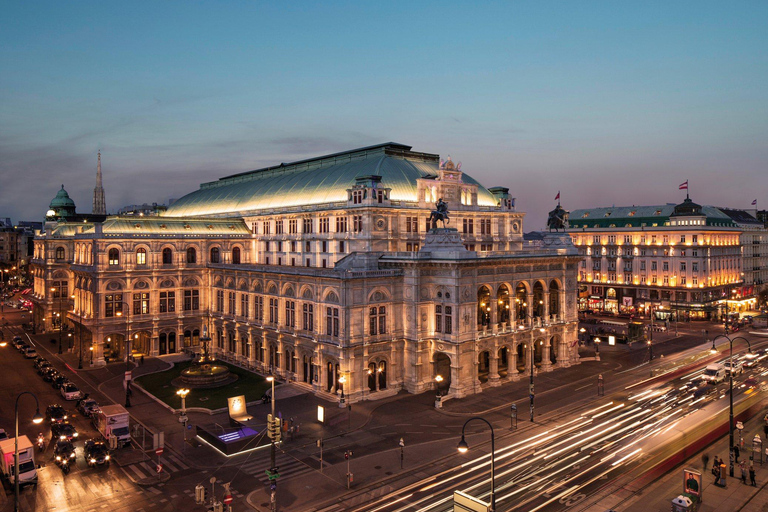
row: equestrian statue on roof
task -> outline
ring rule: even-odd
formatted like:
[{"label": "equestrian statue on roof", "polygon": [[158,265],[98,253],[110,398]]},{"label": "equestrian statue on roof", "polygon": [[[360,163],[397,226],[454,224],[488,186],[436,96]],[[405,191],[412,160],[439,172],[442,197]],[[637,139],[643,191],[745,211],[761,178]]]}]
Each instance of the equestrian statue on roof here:
[{"label": "equestrian statue on roof", "polygon": [[444,229],[449,222],[449,214],[447,206],[447,202],[446,204],[441,197],[435,204],[436,209],[432,211],[429,218],[429,222],[433,230],[437,229],[437,221],[442,221]]}]

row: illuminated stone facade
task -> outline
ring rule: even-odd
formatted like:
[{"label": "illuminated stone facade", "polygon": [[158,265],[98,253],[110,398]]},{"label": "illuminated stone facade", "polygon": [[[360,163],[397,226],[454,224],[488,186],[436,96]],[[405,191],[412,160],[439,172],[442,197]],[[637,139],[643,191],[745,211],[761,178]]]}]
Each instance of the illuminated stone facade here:
[{"label": "illuminated stone facade", "polygon": [[[217,357],[262,372],[273,371],[328,398],[356,400],[384,397],[403,389],[415,393],[436,388],[436,376],[442,376],[441,392],[457,397],[479,392],[487,385],[498,385],[530,372],[532,344],[534,365],[543,372],[578,362],[576,280],[579,256],[567,234],[548,234],[536,242],[523,241],[522,218],[506,188],[487,189],[462,172],[460,165],[392,143],[226,177],[180,199],[161,217],[110,217],[101,223],[50,222],[36,242],[34,259],[36,326],[49,330],[60,300],[68,323],[76,326],[74,339],[81,331],[86,358],[93,348],[94,365],[125,356],[127,338],[135,351],[158,356],[198,348],[205,329]],[[450,217],[447,224],[430,225],[429,215],[440,197],[447,203]]]}]

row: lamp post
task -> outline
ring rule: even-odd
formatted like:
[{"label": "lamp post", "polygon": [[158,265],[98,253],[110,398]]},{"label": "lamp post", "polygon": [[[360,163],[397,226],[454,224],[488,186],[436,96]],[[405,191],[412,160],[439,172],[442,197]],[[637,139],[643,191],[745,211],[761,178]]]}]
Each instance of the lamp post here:
[{"label": "lamp post", "polygon": [[601,341],[602,340],[598,337],[597,336],[594,340],[595,346],[595,359],[596,361],[600,361],[599,350],[599,345]]},{"label": "lamp post", "polygon": [[186,406],[185,401],[186,397],[191,390],[184,388],[177,390],[176,394],[180,396],[181,400],[181,404],[182,412],[181,410],[180,420],[183,425],[183,433],[184,437],[183,438],[184,442],[186,442],[186,423],[187,419],[186,412]]},{"label": "lamp post", "polygon": [[476,420],[484,422],[488,425],[491,431],[491,468],[490,472],[491,480],[490,503],[489,512],[496,512],[495,497],[495,439],[493,427],[488,421],[481,417],[477,416],[471,418],[466,421],[462,428],[462,436],[457,448],[460,453],[466,453],[469,448],[465,440],[465,428],[470,422]]},{"label": "lamp post", "polygon": [[[129,363],[130,363],[131,346],[130,327],[126,318],[125,350],[126,374],[130,371]],[[131,392],[130,387],[131,380],[127,380],[125,387],[125,407],[127,408],[131,407],[130,396]],[[122,307],[121,310],[116,312],[116,316],[121,317],[123,316]],[[123,300],[122,304],[128,305],[128,303]],[[138,339],[138,333],[136,333],[134,338]]]},{"label": "lamp post", "polygon": [[35,399],[36,407],[36,412],[32,419],[33,423],[38,424],[42,423],[43,419],[39,410],[39,402],[36,395],[28,391],[24,391],[17,396],[15,404],[15,438],[14,445],[15,449],[14,456],[14,491],[15,495],[14,500],[14,512],[18,512],[19,508],[19,504],[18,500],[19,496],[19,464],[18,449],[19,427],[19,416],[18,411],[19,399],[26,394],[30,395]]},{"label": "lamp post", "polygon": [[79,356],[78,369],[83,369],[83,355],[82,324],[81,326],[82,320],[81,311],[77,309],[75,301],[76,297],[75,295],[70,296],[73,300],[73,310],[77,311],[78,321],[78,332]]},{"label": "lamp post", "polygon": [[345,403],[344,386],[345,381],[346,383],[346,379],[344,375],[341,375],[338,380],[340,387],[341,394],[340,397],[340,407],[343,407]]},{"label": "lamp post", "polygon": [[535,342],[531,340],[530,344],[531,362],[530,381],[529,385],[530,405],[530,421],[533,422],[534,420],[534,374],[535,362],[534,358],[535,348]]},{"label": "lamp post", "polygon": [[716,354],[715,341],[721,337],[727,339],[729,343],[729,416],[729,468],[730,476],[734,477],[734,465],[735,461],[734,452],[734,419],[733,396],[733,341],[740,339],[747,343],[749,353],[752,353],[750,341],[743,337],[737,336],[732,338],[726,335],[718,335],[712,341],[712,345],[711,352]]},{"label": "lamp post", "polygon": [[442,376],[438,374],[435,378],[436,384],[436,398],[439,402],[441,399],[442,394],[441,396],[440,386],[443,380],[444,380]]},{"label": "lamp post", "polygon": [[[275,391],[275,377],[271,374],[266,378],[271,384],[271,416],[273,423],[275,418],[275,404],[276,400]],[[271,438],[270,450],[271,456],[271,465],[270,472],[275,471],[276,461],[276,455],[275,442],[274,438]],[[271,496],[272,510],[277,511],[276,494],[276,486],[277,480],[271,480]]]},{"label": "lamp post", "polygon": [[89,348],[90,354],[90,364],[92,367],[93,363],[93,347],[92,344]]},{"label": "lamp post", "polygon": [[[62,340],[63,318],[62,314],[61,293],[61,289],[59,289],[59,311],[58,315],[59,319],[59,337],[58,350],[58,354],[63,354],[62,347]],[[55,298],[56,286],[51,288],[52,295],[52,299]]]}]

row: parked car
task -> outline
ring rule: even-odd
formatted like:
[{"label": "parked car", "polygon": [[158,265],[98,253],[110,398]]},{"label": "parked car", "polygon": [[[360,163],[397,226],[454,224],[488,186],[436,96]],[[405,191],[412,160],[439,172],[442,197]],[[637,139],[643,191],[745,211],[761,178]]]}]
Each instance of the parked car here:
[{"label": "parked car", "polygon": [[93,399],[89,399],[87,398],[80,401],[77,406],[78,410],[86,417],[90,417],[93,412],[99,408],[98,403]]},{"label": "parked car", "polygon": [[68,379],[62,375],[58,375],[60,376],[54,378],[52,382],[52,387],[55,389],[60,389],[62,386],[68,382]]},{"label": "parked car", "polygon": [[78,400],[81,396],[81,392],[77,386],[69,381],[60,388],[61,396],[66,400]]},{"label": "parked car", "polygon": [[17,344],[17,348],[21,353],[25,353],[28,348],[30,348],[30,345],[24,342],[21,342],[18,346]]},{"label": "parked car", "polygon": [[68,416],[64,408],[60,405],[56,404],[52,404],[47,407],[46,412],[46,418],[52,423],[62,423],[68,419]]},{"label": "parked car", "polygon": [[57,377],[60,375],[57,370],[51,367],[52,368],[46,368],[44,372],[41,374],[44,382],[51,382]]},{"label": "parked car", "polygon": [[109,465],[110,457],[109,451],[106,444],[102,441],[93,439],[90,439],[84,442],[84,456],[89,467],[93,467],[97,465]]},{"label": "parked car", "polygon": [[38,355],[36,351],[33,347],[29,347],[25,350],[24,354],[25,358],[30,359],[37,357]]},{"label": "parked car", "polygon": [[37,372],[41,376],[45,374],[48,370],[53,368],[53,366],[48,362],[46,361],[38,365]]},{"label": "parked car", "polygon": [[741,361],[726,361],[723,365],[727,374],[729,374],[733,369],[734,375],[740,375],[743,371],[743,367]]},{"label": "parked car", "polygon": [[54,423],[51,428],[52,440],[58,439],[62,440],[66,439],[70,441],[78,437],[78,433],[75,427],[71,424],[67,422],[61,423]]}]

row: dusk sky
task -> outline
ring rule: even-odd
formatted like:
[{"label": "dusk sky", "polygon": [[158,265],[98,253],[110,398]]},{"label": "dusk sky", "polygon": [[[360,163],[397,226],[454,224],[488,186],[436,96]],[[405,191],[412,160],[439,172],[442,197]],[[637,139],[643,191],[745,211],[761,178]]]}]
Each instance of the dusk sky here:
[{"label": "dusk sky", "polygon": [[108,212],[135,203],[166,203],[220,177],[260,167],[390,141],[463,162],[462,169],[486,186],[508,186],[519,210],[527,212],[525,230],[541,229],[559,189],[564,208],[679,202],[686,196],[677,186],[689,179],[691,198],[697,202],[737,208],[768,207],[768,86],[768,2],[341,2],[134,2],[5,2],[0,27],[0,217],[40,221],[62,183],[83,213],[91,210],[97,150],[101,149]]}]

